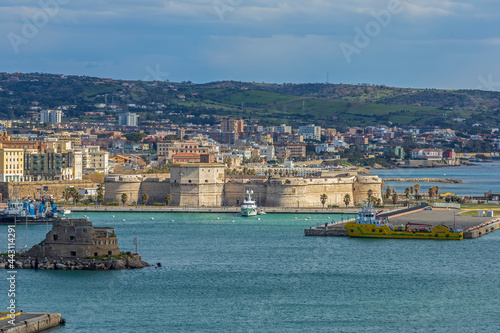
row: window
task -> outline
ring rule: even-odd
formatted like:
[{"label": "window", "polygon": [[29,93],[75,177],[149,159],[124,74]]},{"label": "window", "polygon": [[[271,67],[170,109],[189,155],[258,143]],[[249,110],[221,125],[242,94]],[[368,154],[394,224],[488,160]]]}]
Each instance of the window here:
[{"label": "window", "polygon": [[71,251],[70,254],[72,257],[76,257],[77,253],[76,255],[76,251]]},{"label": "window", "polygon": [[55,241],[58,240],[58,235],[54,234],[53,236],[53,240]]},{"label": "window", "polygon": [[108,255],[112,255],[112,251],[108,251]]},{"label": "window", "polygon": [[75,240],[75,236],[70,236],[70,240],[73,241]]}]

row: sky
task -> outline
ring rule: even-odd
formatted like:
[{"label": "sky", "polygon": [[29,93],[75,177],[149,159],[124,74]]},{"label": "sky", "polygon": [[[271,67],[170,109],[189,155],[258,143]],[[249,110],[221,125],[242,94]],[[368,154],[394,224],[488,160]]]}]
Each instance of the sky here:
[{"label": "sky", "polygon": [[225,80],[277,83],[305,83],[312,82],[384,84],[390,86],[420,88],[500,90],[500,69],[497,65],[500,53],[500,1],[494,0],[197,0],[1,0],[0,5],[0,72],[40,72],[128,79],[206,82]]}]

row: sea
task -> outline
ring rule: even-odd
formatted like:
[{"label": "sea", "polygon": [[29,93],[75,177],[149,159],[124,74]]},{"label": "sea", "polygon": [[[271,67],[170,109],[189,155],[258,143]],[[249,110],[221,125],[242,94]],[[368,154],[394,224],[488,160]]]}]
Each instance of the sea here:
[{"label": "sea", "polygon": [[[498,252],[500,248],[500,231],[476,239],[459,241],[358,239],[329,237],[304,237],[304,229],[349,217],[338,215],[270,214],[245,219],[236,214],[152,213],[85,213],[95,225],[115,228],[121,250],[135,252],[134,237],[138,239],[138,251],[144,260],[156,266],[137,270],[105,271],[46,271],[18,270],[16,286],[16,304],[26,312],[61,312],[67,324],[50,332],[351,332],[500,332],[500,268]],[[43,239],[50,226],[42,225],[25,226],[17,225],[17,247],[30,247]],[[482,191],[498,181],[489,172],[470,169],[477,177],[468,178],[485,185],[476,191]],[[5,278],[0,280],[0,306],[6,311],[9,286]],[[7,226],[0,226],[0,248],[7,249]],[[84,217],[84,213],[73,213],[73,218]],[[429,177],[422,169],[417,177]],[[437,174],[439,170],[425,169]]]},{"label": "sea", "polygon": [[[433,186],[440,186],[439,193],[452,193],[461,196],[483,196],[485,192],[492,190],[493,193],[500,193],[500,161],[479,163],[471,166],[463,166],[436,168],[409,168],[387,169],[372,169],[372,174],[385,178],[447,178],[465,181],[465,183],[419,182],[421,193],[427,193],[429,188]],[[413,186],[416,182],[384,182],[385,187],[390,186],[396,189],[398,193],[404,193],[405,188]]]}]

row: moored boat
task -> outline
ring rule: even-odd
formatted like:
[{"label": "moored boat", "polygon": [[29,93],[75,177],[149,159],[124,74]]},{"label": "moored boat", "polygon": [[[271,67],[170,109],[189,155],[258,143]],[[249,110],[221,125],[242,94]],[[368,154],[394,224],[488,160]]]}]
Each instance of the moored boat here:
[{"label": "moored boat", "polygon": [[47,211],[47,206],[45,201],[31,200],[20,200],[16,199],[14,200],[10,200],[6,209],[0,212],[0,224],[13,224],[17,222],[32,224],[38,224],[51,223],[53,220],[58,218],[58,212],[55,204],[51,201],[50,203],[51,207],[51,211]]},{"label": "moored boat", "polygon": [[256,216],[258,213],[256,204],[254,200],[252,200],[251,196],[254,192],[251,190],[246,190],[247,197],[243,202],[241,209],[241,216],[247,217],[252,216]]},{"label": "moored boat", "polygon": [[345,228],[349,236],[354,237],[377,238],[399,238],[422,239],[434,239],[457,240],[463,239],[463,230],[459,229],[454,229],[449,226],[444,224],[433,226],[429,224],[413,223],[408,223],[405,225],[393,225],[389,223],[387,219],[379,216],[377,211],[373,207],[371,203],[367,205],[363,206],[362,210],[359,212],[355,222],[346,223]]}]

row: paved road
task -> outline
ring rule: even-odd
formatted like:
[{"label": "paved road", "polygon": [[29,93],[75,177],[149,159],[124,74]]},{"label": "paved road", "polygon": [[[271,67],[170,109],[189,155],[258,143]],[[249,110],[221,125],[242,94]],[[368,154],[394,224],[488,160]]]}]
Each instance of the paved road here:
[{"label": "paved road", "polygon": [[426,210],[393,218],[390,219],[390,223],[394,225],[406,224],[407,223],[421,223],[434,225],[445,224],[453,226],[455,218],[455,223],[458,228],[466,229],[473,226],[478,225],[491,220],[495,218],[489,217],[465,216],[458,215],[454,217],[454,215],[460,212],[456,210],[447,210],[436,209],[432,210]]}]

